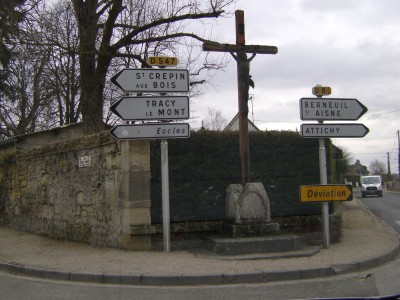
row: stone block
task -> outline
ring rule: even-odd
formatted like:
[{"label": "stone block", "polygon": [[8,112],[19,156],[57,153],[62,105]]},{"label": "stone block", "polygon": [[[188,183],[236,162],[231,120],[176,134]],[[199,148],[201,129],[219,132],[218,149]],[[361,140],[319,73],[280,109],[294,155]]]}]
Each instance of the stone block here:
[{"label": "stone block", "polygon": [[240,184],[235,184],[229,185],[227,195],[225,208],[226,218],[228,221],[237,224],[266,223],[271,221],[270,206],[270,201],[262,183],[247,183],[244,187]]},{"label": "stone block", "polygon": [[292,235],[273,235],[275,236],[257,237],[227,238],[223,237],[207,237],[207,246],[209,250],[215,253],[223,255],[238,255],[258,253],[266,253],[279,252],[296,251],[304,248],[304,241],[300,236]]},{"label": "stone block", "polygon": [[228,221],[234,223],[241,223],[240,220],[239,204],[238,206],[240,196],[243,190],[243,186],[240,184],[232,184],[228,186],[226,199],[225,204],[225,216]]},{"label": "stone block", "polygon": [[142,226],[131,226],[131,235],[147,235],[156,234],[156,226],[154,225],[144,225]]},{"label": "stone block", "polygon": [[257,236],[263,236],[280,233],[280,227],[278,223],[269,222],[269,223],[245,224],[224,224],[222,229],[222,233],[227,236],[234,238],[242,237]]},{"label": "stone block", "polygon": [[151,221],[150,208],[123,208],[122,211],[123,222],[124,224],[123,228],[124,228],[128,229],[123,231],[125,232],[129,232],[130,230],[130,226],[143,225],[150,225]]},{"label": "stone block", "polygon": [[125,234],[121,236],[120,244],[121,248],[129,250],[144,251],[150,251],[152,247],[151,239],[151,235],[145,235],[133,236],[129,234]]}]

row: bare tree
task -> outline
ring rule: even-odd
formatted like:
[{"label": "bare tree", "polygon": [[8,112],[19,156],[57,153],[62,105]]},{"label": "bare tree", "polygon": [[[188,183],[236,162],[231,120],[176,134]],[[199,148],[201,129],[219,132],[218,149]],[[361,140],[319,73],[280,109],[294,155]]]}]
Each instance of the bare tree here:
[{"label": "bare tree", "polygon": [[6,125],[3,134],[9,137],[16,135],[27,133],[35,131],[40,112],[46,101],[47,97],[43,94],[47,93],[42,87],[44,70],[48,60],[48,52],[41,55],[36,56],[34,52],[23,47],[19,47],[17,56],[10,62],[9,71],[10,73],[7,79],[7,84],[11,87],[7,96],[2,99],[0,117],[1,122]]},{"label": "bare tree", "polygon": [[178,52],[179,47],[185,47],[189,39],[204,41],[203,37],[190,30],[190,24],[197,21],[201,24],[203,20],[217,18],[222,15],[227,7],[236,1],[234,0],[224,0],[198,1],[188,0],[184,1],[168,0],[131,0],[127,1],[119,0],[109,0],[105,1],[93,0],[73,0],[74,11],[78,26],[79,42],[80,86],[81,90],[80,99],[82,107],[82,119],[88,131],[97,131],[103,128],[104,93],[108,72],[114,58],[128,58],[132,64],[142,67],[147,67],[146,57],[149,53],[154,54],[169,52],[171,53]]},{"label": "bare tree", "polygon": [[203,126],[205,128],[211,130],[219,131],[223,130],[226,126],[227,124],[227,120],[222,116],[222,112],[219,110],[214,109],[209,107],[207,116],[204,121]]},{"label": "bare tree", "polygon": [[[112,99],[116,100],[122,93],[106,79],[124,67],[149,67],[146,62],[148,55],[161,55],[178,56],[182,67],[190,70],[191,98],[201,93],[199,86],[206,82],[215,71],[226,66],[227,59],[211,60],[201,52],[201,44],[204,39],[203,34],[197,34],[195,23],[202,24],[206,19],[219,17],[234,0],[191,1],[159,0],[111,0],[105,1],[89,0],[61,1],[53,6],[46,5],[38,0],[26,0],[27,4],[24,8],[24,22],[20,23],[21,30],[12,31],[16,34],[11,40],[6,27],[2,28],[2,42],[6,40],[19,56],[4,61],[13,63],[7,71],[7,81],[3,76],[2,85],[10,88],[0,90],[0,139],[83,120],[90,132],[103,129],[103,117],[106,116],[106,122],[115,122],[111,115],[105,113]],[[16,8],[25,1],[16,0]]]},{"label": "bare tree", "polygon": [[[25,14],[24,4],[27,0],[10,0],[6,2],[2,1],[2,5],[0,7],[0,57],[1,75],[3,80],[7,72],[6,69],[12,56],[13,40],[18,35],[19,29],[19,24],[24,20]],[[0,89],[2,86],[4,81],[0,81]]]},{"label": "bare tree", "polygon": [[369,167],[371,174],[376,175],[381,175],[386,174],[386,168],[385,163],[376,159],[370,163]]},{"label": "bare tree", "polygon": [[[17,35],[18,37],[19,29],[19,25],[24,19],[25,15],[24,4],[25,0],[10,0],[0,6],[0,112],[3,116],[6,112],[1,111],[5,109],[4,104],[9,95],[12,93],[12,86],[9,85],[8,79],[11,72],[9,68],[9,64],[13,56],[14,40]],[[0,117],[0,141],[10,136],[10,130],[8,130],[7,125]]]},{"label": "bare tree", "polygon": [[29,10],[20,26],[19,34],[13,39],[13,48],[16,54],[8,63],[8,76],[4,82],[8,85],[7,93],[3,93],[2,97],[0,115],[2,139],[16,135],[32,132],[66,124],[77,122],[80,115],[78,98],[79,94],[79,86],[78,82],[79,74],[77,51],[78,44],[77,29],[71,4],[67,2],[52,8],[35,2],[35,7],[32,2]]},{"label": "bare tree", "polygon": [[78,31],[74,16],[73,8],[71,2],[62,2],[51,8],[47,7],[41,16],[37,27],[42,33],[42,44],[47,43],[51,48],[51,54],[46,74],[47,90],[51,92],[53,107],[53,111],[57,116],[59,125],[69,124],[78,122],[80,118],[79,85],[79,64],[77,52],[78,52]]}]

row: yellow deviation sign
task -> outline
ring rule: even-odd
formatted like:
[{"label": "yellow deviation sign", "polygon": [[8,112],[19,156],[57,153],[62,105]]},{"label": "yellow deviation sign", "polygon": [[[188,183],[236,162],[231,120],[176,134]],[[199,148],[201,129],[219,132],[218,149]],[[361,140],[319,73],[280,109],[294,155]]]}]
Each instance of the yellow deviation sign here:
[{"label": "yellow deviation sign", "polygon": [[178,59],[179,58],[175,57],[157,56],[155,57],[148,57],[148,59],[147,61],[149,65],[162,66],[176,66],[178,63]]},{"label": "yellow deviation sign", "polygon": [[300,187],[300,196],[301,202],[314,202],[335,201],[350,201],[353,199],[352,186],[350,185],[305,185]]}]

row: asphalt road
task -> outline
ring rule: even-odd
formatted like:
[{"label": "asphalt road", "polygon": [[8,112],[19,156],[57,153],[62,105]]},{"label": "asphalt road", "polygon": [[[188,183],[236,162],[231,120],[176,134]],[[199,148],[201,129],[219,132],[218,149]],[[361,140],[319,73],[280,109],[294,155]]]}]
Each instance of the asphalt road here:
[{"label": "asphalt road", "polygon": [[141,299],[161,300],[168,299],[181,300],[219,299],[223,300],[250,299],[254,300],[261,299],[296,299],[354,297],[373,297],[400,294],[400,258],[391,262],[369,270],[332,277],[306,280],[277,282],[258,284],[249,284],[190,286],[149,286],[101,284],[46,280],[36,278],[12,275],[0,272],[0,300],[44,300],[48,299],[69,300],[115,300]]},{"label": "asphalt road", "polygon": [[[58,299],[63,300],[72,299],[77,300],[81,299],[90,300],[115,299],[119,300],[126,299],[189,299],[193,300],[202,299],[227,299],[231,300],[240,299],[302,299],[324,297],[366,297],[381,296],[400,293],[400,258],[389,263],[366,271],[325,278],[295,281],[277,282],[258,284],[241,284],[216,286],[149,286],[111,285],[45,280],[20,276],[16,276],[0,272],[0,300],[25,299],[33,300],[40,299]],[[384,198],[370,197],[361,200],[370,210],[400,233],[400,194],[388,193],[384,192]]]},{"label": "asphalt road", "polygon": [[367,198],[361,198],[361,194],[357,195],[364,205],[367,206],[370,211],[385,222],[400,234],[400,193],[388,192],[383,192],[383,197],[371,196],[367,196]]},{"label": "asphalt road", "polygon": [[323,279],[268,283],[270,284],[248,284],[216,286],[176,286],[172,287],[146,286],[109,285],[77,283],[59,281],[43,280],[0,273],[0,300],[44,300],[48,299],[71,300],[102,300],[149,299],[153,300],[170,299],[179,300],[218,299],[222,300],[251,299],[300,299],[322,297],[359,297],[376,296],[386,291],[381,291],[377,285],[378,277],[373,276],[368,273],[353,274]]}]

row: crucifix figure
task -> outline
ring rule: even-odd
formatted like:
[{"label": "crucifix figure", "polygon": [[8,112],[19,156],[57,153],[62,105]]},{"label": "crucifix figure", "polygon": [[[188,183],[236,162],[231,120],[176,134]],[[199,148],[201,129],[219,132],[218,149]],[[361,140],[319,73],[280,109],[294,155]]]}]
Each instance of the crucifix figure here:
[{"label": "crucifix figure", "polygon": [[[235,13],[236,39],[236,44],[222,44],[215,42],[205,42],[203,45],[203,51],[224,52],[230,52],[237,63],[238,96],[239,122],[239,142],[241,165],[241,176],[243,185],[250,181],[250,162],[249,149],[248,126],[248,111],[249,89],[250,86],[254,88],[254,84],[250,74],[250,63],[256,54],[276,54],[278,51],[277,47],[273,46],[249,45],[245,45],[244,16],[244,11],[238,10]],[[251,57],[247,58],[247,53],[252,53]]]},{"label": "crucifix figure", "polygon": [[238,82],[239,88],[238,86],[239,93],[242,93],[242,98],[243,100],[241,104],[241,114],[244,118],[248,118],[248,109],[249,91],[249,87],[254,88],[254,83],[251,78],[250,71],[250,64],[251,60],[255,57],[256,53],[255,53],[248,59],[245,51],[240,50],[236,56],[232,51],[231,54],[237,63]]}]

